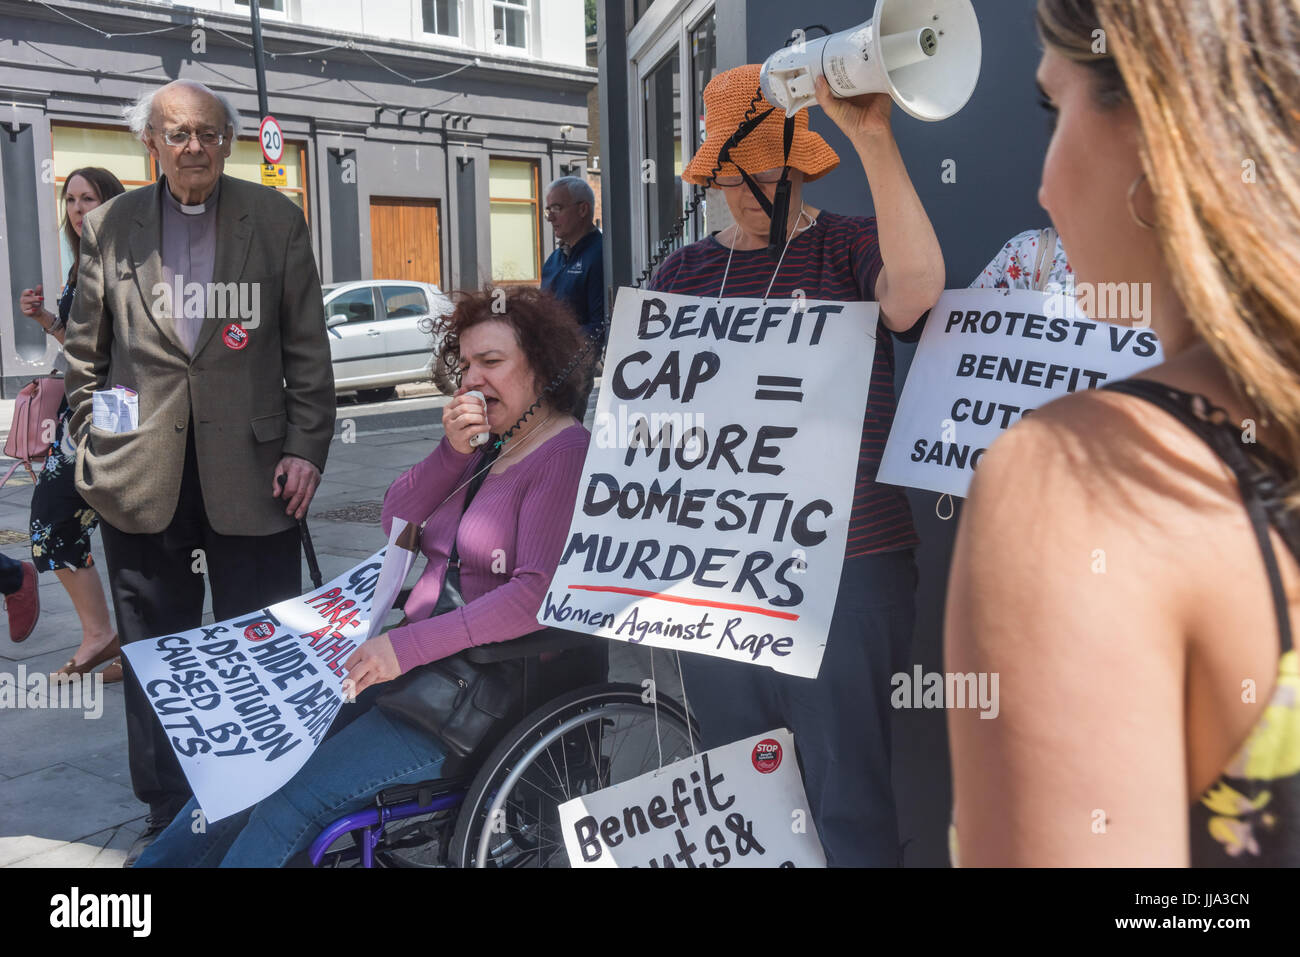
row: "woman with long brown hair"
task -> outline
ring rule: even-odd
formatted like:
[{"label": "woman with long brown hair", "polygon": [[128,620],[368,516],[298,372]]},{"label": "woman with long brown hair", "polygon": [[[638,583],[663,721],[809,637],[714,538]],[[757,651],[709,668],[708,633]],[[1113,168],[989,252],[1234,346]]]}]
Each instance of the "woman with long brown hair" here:
[{"label": "woman with long brown hair", "polygon": [[1037,22],[1046,47],[1037,77],[1056,124],[1039,195],[1069,253],[1078,284],[1145,284],[1166,362],[1119,387],[1071,395],[1036,411],[991,447],[974,480],[958,539],[947,607],[946,650],[949,671],[1000,674],[1000,715],[991,721],[965,710],[950,714],[960,864],[1300,865],[1300,681],[1292,639],[1300,555],[1300,302],[1300,1],[1282,0],[1039,0]]},{"label": "woman with long brown hair", "polygon": [[[60,405],[53,442],[34,489],[31,507],[31,545],[33,562],[38,571],[53,571],[69,594],[83,627],[82,642],[72,657],[55,675],[85,674],[117,655],[121,649],[109,615],[102,585],[91,554],[90,538],[98,521],[97,513],[83,501],[75,486],[75,452],[64,442],[70,410],[65,397]],[[85,167],[71,171],[64,181],[61,196],[64,207],[63,231],[72,253],[72,264],[54,314],[45,309],[42,286],[22,290],[19,307],[62,345],[76,287],[82,220],[88,212],[125,191],[114,174],[103,168]],[[105,682],[121,681],[122,669],[116,660],[103,673]],[[67,370],[61,350],[55,361],[55,372]]]}]

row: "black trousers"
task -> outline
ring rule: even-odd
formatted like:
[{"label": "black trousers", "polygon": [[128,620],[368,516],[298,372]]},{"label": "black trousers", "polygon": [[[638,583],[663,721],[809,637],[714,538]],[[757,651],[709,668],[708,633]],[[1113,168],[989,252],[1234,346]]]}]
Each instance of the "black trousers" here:
[{"label": "black trousers", "polygon": [[901,865],[896,809],[891,781],[892,676],[910,667],[917,571],[911,549],[845,559],[832,622],[819,672],[815,679],[780,674],[771,669],[700,654],[682,655],[683,680],[690,704],[699,719],[703,747],[714,748],[783,726],[793,732],[809,809],[830,866],[892,867]]},{"label": "black trousers", "polygon": [[[222,621],[301,594],[301,542],[296,528],[265,536],[229,536],[216,533],[208,522],[196,459],[191,425],[177,509],[168,528],[158,534],[129,534],[100,522],[119,637],[123,645],[195,628],[202,624],[205,574],[212,592],[214,621]],[[172,818],[193,795],[163,728],[124,656],[126,712],[130,771],[134,793],[157,816]]]}]

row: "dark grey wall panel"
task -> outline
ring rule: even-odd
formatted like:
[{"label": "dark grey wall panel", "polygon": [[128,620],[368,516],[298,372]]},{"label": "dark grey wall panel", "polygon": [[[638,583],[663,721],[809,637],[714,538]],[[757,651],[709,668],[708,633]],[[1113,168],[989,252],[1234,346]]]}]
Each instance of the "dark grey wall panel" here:
[{"label": "dark grey wall panel", "polygon": [[330,149],[327,160],[330,213],[330,250],[333,282],[341,282],[362,278],[361,265],[359,221],[359,189],[356,170],[357,166],[356,151]]},{"label": "dark grey wall panel", "polygon": [[602,170],[602,220],[607,288],[615,289],[632,283],[632,259],[631,204],[632,189],[626,160],[631,151],[629,121],[630,112],[629,93],[626,77],[628,54],[626,35],[631,23],[627,15],[629,4],[614,2],[601,3],[598,15],[598,68],[602,80],[600,88],[600,151]]},{"label": "dark grey wall panel", "polygon": [[476,174],[477,161],[472,157],[455,161],[457,200],[460,209],[464,211],[458,218],[458,231],[457,240],[460,257],[459,268],[455,288],[474,289],[480,285],[477,228],[477,217],[474,213],[478,208]]},{"label": "dark grey wall panel", "polygon": [[[38,181],[35,161],[33,127],[29,124],[8,122],[0,126],[0,165],[3,171],[4,225],[12,289],[8,290],[11,320],[3,331],[10,336],[17,354],[27,361],[39,360],[46,352],[46,333],[19,311],[19,299],[22,288],[34,287],[42,282],[41,248],[38,239],[38,195],[44,195],[31,188]],[[46,288],[45,293],[47,307],[54,311],[60,290]]]}]

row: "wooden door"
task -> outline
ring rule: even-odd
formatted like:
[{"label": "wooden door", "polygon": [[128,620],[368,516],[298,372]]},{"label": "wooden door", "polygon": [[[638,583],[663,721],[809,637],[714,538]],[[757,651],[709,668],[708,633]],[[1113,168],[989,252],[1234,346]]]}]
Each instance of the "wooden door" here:
[{"label": "wooden door", "polygon": [[379,280],[402,280],[428,282],[442,288],[440,277],[440,237],[437,200],[394,198],[372,198],[370,202],[370,227],[372,243],[372,278]]}]

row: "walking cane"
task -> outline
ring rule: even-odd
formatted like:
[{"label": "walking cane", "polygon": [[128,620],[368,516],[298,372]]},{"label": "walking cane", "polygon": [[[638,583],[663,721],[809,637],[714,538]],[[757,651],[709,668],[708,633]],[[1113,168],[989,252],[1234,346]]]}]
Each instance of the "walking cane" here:
[{"label": "walking cane", "polygon": [[[297,521],[301,540],[308,565],[310,577],[314,587],[318,588],[322,586],[323,580],[305,517]],[[277,480],[282,494],[287,482],[287,475],[281,474]]]}]

